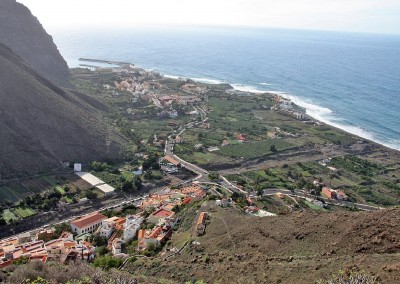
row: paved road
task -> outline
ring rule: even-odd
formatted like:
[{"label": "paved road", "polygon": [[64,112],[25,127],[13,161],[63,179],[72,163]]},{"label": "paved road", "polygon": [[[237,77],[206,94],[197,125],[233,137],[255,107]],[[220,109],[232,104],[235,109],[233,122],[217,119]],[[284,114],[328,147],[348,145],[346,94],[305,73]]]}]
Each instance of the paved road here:
[{"label": "paved road", "polygon": [[[321,197],[318,197],[318,199],[323,200],[325,203],[334,205],[338,206],[351,207],[355,207],[361,210],[370,211],[375,211],[385,209],[381,207],[364,204],[355,203],[347,201],[338,200],[325,198]],[[315,199],[317,198],[313,195],[298,191],[292,191],[284,189],[266,189],[263,191],[263,195],[272,195],[278,193],[285,194],[291,196],[303,198],[308,198]]]},{"label": "paved road", "polygon": [[58,212],[54,211],[48,212],[43,213],[43,216],[48,215],[48,218],[44,218],[43,222],[35,222],[35,227],[29,230],[23,231],[15,231],[14,234],[7,232],[3,232],[6,234],[0,234],[0,238],[8,238],[29,232],[35,232],[45,227],[52,226],[70,221],[77,218],[77,217],[87,215],[97,211],[109,210],[117,208],[126,205],[131,204],[135,204],[139,205],[142,199],[146,197],[146,195],[143,197],[130,198],[123,201],[119,201],[115,203],[99,208],[95,208],[93,207],[88,210],[83,210],[82,214],[77,215],[67,216],[59,218],[62,212]]},{"label": "paved road", "polygon": [[[185,161],[177,156],[173,152],[174,143],[170,136],[169,136],[165,146],[165,154],[169,155],[180,162],[182,166],[195,173],[199,175],[194,180],[202,182],[208,182],[208,172],[200,167],[193,164]],[[325,201],[325,203],[340,206],[355,207],[359,209],[369,211],[380,210],[384,208],[364,204],[354,203],[346,201],[336,200],[324,198],[319,198]],[[241,189],[227,180],[224,176],[220,175],[219,174],[220,182],[217,184],[226,189],[230,192],[235,192],[241,194],[248,195],[249,193]],[[279,189],[268,189],[264,191],[264,194],[269,194],[280,193],[302,198],[306,197],[310,198],[315,199],[315,196],[307,194],[300,192],[293,192],[289,190]],[[177,136],[182,135],[187,129],[205,122],[208,120],[207,116],[205,111],[197,107],[201,115],[202,120],[199,122],[191,122],[181,127],[181,131],[179,132]]]}]

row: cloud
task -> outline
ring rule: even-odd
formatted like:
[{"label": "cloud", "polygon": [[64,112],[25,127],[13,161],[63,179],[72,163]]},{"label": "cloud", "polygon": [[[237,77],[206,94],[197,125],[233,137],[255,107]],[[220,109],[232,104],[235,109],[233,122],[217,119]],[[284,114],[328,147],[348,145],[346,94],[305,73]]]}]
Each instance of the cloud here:
[{"label": "cloud", "polygon": [[167,24],[198,25],[227,25],[260,26],[288,28],[333,30],[400,33],[400,17],[396,16],[400,14],[400,1],[396,0],[262,0],[150,0],[143,1],[127,0],[100,1],[96,0],[71,0],[65,1],[43,0],[18,0],[23,4],[27,5],[46,27],[53,28],[64,28],[88,26],[126,26]]}]

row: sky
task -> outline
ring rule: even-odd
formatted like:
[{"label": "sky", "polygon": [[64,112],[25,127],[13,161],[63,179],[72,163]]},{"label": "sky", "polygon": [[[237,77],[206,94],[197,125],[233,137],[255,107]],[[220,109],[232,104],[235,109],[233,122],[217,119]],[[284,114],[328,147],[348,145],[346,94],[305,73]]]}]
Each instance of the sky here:
[{"label": "sky", "polygon": [[323,30],[356,32],[385,33],[400,34],[400,0],[139,0],[114,0],[110,1],[94,0],[16,0],[26,5],[48,30],[102,27],[133,27],[153,25],[202,25],[245,26]]}]

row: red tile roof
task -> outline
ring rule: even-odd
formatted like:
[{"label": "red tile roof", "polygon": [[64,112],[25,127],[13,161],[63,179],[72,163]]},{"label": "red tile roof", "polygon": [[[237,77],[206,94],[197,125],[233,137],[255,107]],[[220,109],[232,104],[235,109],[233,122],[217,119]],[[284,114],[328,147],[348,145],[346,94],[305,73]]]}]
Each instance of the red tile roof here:
[{"label": "red tile roof", "polygon": [[174,212],[169,210],[163,209],[162,208],[152,213],[151,215],[158,217],[169,217],[175,214],[174,213]]},{"label": "red tile roof", "polygon": [[204,224],[207,218],[207,213],[205,212],[201,212],[198,219],[197,224],[198,225]]},{"label": "red tile roof", "polygon": [[170,156],[166,155],[163,159],[177,166],[181,163]]},{"label": "red tile roof", "polygon": [[89,215],[87,215],[79,219],[77,219],[72,222],[71,221],[71,225],[74,225],[79,228],[85,228],[93,224],[98,223],[108,218],[102,214],[98,212],[96,212]]},{"label": "red tile roof", "polygon": [[140,229],[138,233],[138,240],[143,239],[145,237],[146,231],[144,229]]}]

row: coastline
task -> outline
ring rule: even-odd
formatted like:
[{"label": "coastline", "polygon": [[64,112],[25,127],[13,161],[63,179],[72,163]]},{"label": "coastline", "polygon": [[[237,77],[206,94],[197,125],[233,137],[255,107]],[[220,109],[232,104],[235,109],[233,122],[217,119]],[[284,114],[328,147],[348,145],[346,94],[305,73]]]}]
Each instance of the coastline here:
[{"label": "coastline", "polygon": [[[400,153],[400,146],[394,145],[390,145],[376,138],[374,138],[374,134],[367,129],[362,128],[358,126],[346,125],[334,122],[330,120],[323,117],[323,114],[318,114],[323,112],[330,114],[334,112],[328,108],[322,107],[316,104],[313,104],[306,102],[300,98],[280,91],[266,91],[258,90],[253,87],[240,84],[234,84],[227,82],[223,83],[221,80],[221,83],[215,83],[218,84],[227,84],[231,86],[233,90],[247,93],[255,95],[262,94],[278,95],[290,101],[294,105],[299,108],[304,110],[304,114],[308,116],[314,120],[320,123],[328,125],[336,130],[345,132],[345,133],[376,144],[389,150],[393,150]],[[187,78],[197,82],[204,83],[205,80],[196,80],[196,78]],[[169,78],[173,78],[170,75]]]},{"label": "coastline", "polygon": [[[232,88],[225,91],[236,93],[245,93],[253,95],[265,94],[274,95],[274,96],[278,95],[289,101],[298,109],[302,109],[305,115],[309,117],[313,120],[322,124],[326,124],[335,129],[358,138],[362,140],[365,140],[378,145],[386,149],[398,152],[400,152],[400,145],[391,145],[374,137],[374,134],[367,129],[357,126],[341,124],[324,117],[324,116],[335,113],[330,108],[322,107],[314,103],[310,103],[296,96],[288,94],[282,91],[264,90],[260,90],[253,86],[237,83],[233,83],[223,80],[212,78],[208,78],[190,77],[166,74],[154,69],[145,69],[131,63],[120,62],[107,60],[89,59],[91,63],[104,62],[108,63],[112,62],[120,67],[128,66],[143,70],[147,72],[154,71],[158,73],[165,78],[176,80],[192,80],[198,83],[213,85],[228,85]],[[263,82],[259,84],[268,88],[271,84]],[[99,68],[107,69],[112,67],[99,66]],[[80,58],[80,61],[86,61],[86,58]],[[95,67],[93,64],[91,67]]]}]

